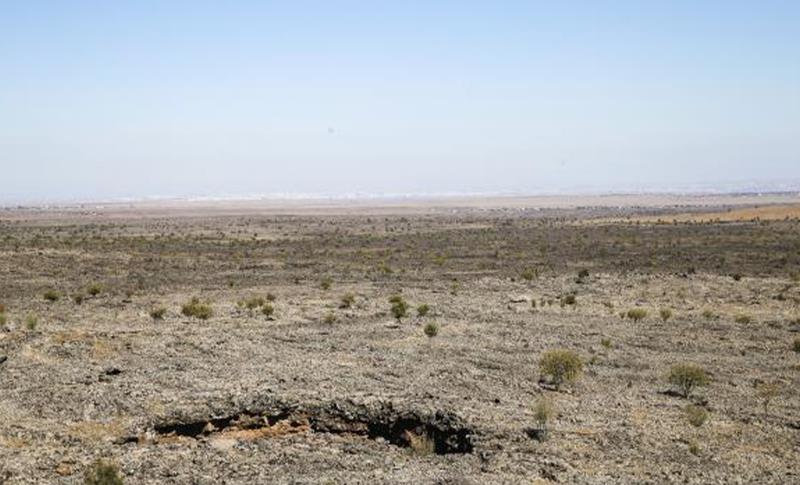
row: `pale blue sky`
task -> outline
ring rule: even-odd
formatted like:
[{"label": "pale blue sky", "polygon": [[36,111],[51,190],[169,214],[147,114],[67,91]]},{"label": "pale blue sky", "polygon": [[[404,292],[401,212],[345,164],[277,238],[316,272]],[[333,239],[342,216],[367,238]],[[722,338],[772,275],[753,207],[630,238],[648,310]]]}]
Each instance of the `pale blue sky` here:
[{"label": "pale blue sky", "polygon": [[662,1],[507,2],[431,1],[409,2],[15,1],[0,1],[0,163],[3,200],[247,194],[283,192],[308,193],[494,191],[543,192],[571,189],[665,188],[736,181],[776,181],[800,178],[800,1]]}]

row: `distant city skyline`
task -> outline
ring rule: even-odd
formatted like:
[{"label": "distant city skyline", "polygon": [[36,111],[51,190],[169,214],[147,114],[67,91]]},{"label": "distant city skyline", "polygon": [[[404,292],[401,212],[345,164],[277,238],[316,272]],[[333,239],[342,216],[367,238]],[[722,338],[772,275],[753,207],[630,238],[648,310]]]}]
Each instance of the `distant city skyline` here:
[{"label": "distant city skyline", "polygon": [[524,194],[631,191],[798,190],[800,181],[800,2],[721,2],[479,2],[162,2],[36,1],[0,5],[0,203],[46,200],[103,200],[152,197],[242,197],[275,194],[300,195],[509,193]]}]

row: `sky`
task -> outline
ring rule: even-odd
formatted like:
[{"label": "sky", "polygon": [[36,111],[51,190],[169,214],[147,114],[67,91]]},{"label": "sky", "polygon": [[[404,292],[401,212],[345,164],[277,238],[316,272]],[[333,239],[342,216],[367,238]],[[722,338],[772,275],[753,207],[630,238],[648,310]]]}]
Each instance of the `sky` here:
[{"label": "sky", "polygon": [[794,1],[403,1],[79,1],[0,1],[0,200],[106,199],[132,197],[250,196],[262,194],[553,193],[564,191],[658,190],[800,180],[800,2]]}]

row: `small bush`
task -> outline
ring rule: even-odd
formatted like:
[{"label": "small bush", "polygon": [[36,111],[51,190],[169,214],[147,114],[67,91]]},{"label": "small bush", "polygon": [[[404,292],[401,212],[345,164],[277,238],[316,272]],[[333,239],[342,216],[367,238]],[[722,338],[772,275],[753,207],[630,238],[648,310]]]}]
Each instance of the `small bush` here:
[{"label": "small bush", "polygon": [[73,294],[72,300],[73,298],[73,302],[77,305],[82,305],[82,302],[83,304],[85,298],[83,294],[79,293],[74,295]]},{"label": "small bush", "polygon": [[703,425],[707,419],[708,415],[706,409],[701,406],[694,405],[690,404],[685,407],[685,413],[688,421],[692,426],[699,427]]},{"label": "small bush", "polygon": [[265,297],[268,302],[274,302],[276,299],[276,295],[270,292],[268,292]]},{"label": "small bush", "polygon": [[31,331],[35,331],[38,325],[38,317],[34,314],[29,314],[28,316],[27,314],[25,321],[25,328]]},{"label": "small bush", "polygon": [[0,304],[0,313],[5,313],[6,311],[6,306],[4,304]]},{"label": "small bush", "polygon": [[734,273],[732,276],[733,279],[738,282],[739,281],[742,279],[742,275],[739,273]]},{"label": "small bush", "polygon": [[84,485],[123,485],[123,481],[117,466],[111,463],[100,460],[93,463],[86,471],[84,477]]},{"label": "small bush", "polygon": [[53,290],[47,290],[43,295],[43,297],[46,301],[51,302],[55,302],[59,300],[61,296],[57,291]]},{"label": "small bush", "polygon": [[269,318],[271,318],[274,314],[274,306],[270,303],[264,303],[261,310],[262,314]]},{"label": "small bush", "polygon": [[626,316],[635,322],[638,322],[644,319],[648,314],[648,310],[641,308],[634,308],[628,310]]},{"label": "small bush", "polygon": [[520,277],[525,281],[529,282],[531,281],[538,276],[538,272],[534,269],[530,268],[527,268],[521,272]]},{"label": "small bush", "polygon": [[266,302],[263,297],[251,297],[243,302],[243,306],[247,309],[252,311],[259,307],[263,306]]},{"label": "small bush", "polygon": [[351,293],[347,293],[341,297],[339,308],[344,309],[351,308],[354,304],[356,299],[355,295]]},{"label": "small bush", "polygon": [[1,327],[5,326],[7,322],[7,318],[5,313],[0,313],[0,327]]},{"label": "small bush", "polygon": [[336,316],[333,311],[329,311],[325,316],[322,321],[326,324],[331,324],[335,323],[336,319]]},{"label": "small bush", "polygon": [[705,370],[701,367],[695,364],[687,363],[672,366],[668,375],[668,379],[669,383],[677,387],[683,396],[687,398],[695,388],[708,385],[710,380]]},{"label": "small bush", "polygon": [[752,323],[753,320],[751,316],[747,314],[742,313],[738,313],[734,318],[735,323],[743,324],[747,324]]},{"label": "small bush", "polygon": [[212,307],[206,303],[202,303],[197,297],[193,297],[190,301],[186,303],[182,306],[181,313],[186,316],[206,320],[213,315]]},{"label": "small bush", "polygon": [[401,296],[395,295],[389,299],[391,306],[390,310],[393,316],[399,321],[407,315],[408,305]]},{"label": "small bush", "polygon": [[153,308],[149,313],[150,317],[154,320],[163,320],[164,317],[167,311],[166,307],[161,306],[159,307]]},{"label": "small bush", "polygon": [[538,429],[546,434],[549,423],[555,414],[555,409],[551,401],[546,398],[541,398],[536,403],[533,408],[535,422]]},{"label": "small bush", "polygon": [[561,299],[561,304],[564,305],[576,305],[577,301],[577,298],[575,294],[571,293],[570,294],[564,295]]},{"label": "small bush", "polygon": [[420,317],[424,317],[429,313],[430,309],[429,305],[427,304],[422,304],[417,307],[417,315]]},{"label": "small bush", "polygon": [[612,343],[610,339],[608,338],[602,338],[600,343],[604,348],[608,348],[607,349],[612,347]]},{"label": "small bush", "polygon": [[580,375],[583,368],[583,363],[579,355],[571,350],[563,349],[554,349],[544,353],[539,362],[539,368],[542,375],[549,377],[554,386],[558,389],[563,382],[574,382]]},{"label": "small bush", "polygon": [[424,330],[425,335],[429,337],[430,338],[434,337],[438,334],[439,330],[439,326],[435,323],[434,322],[430,322],[425,325]]},{"label": "small bush", "polygon": [[716,315],[712,310],[708,309],[705,309],[701,314],[706,320],[716,319]]},{"label": "small bush", "polygon": [[796,337],[793,342],[792,347],[793,351],[799,353],[800,353],[800,337]]},{"label": "small bush", "polygon": [[324,277],[320,283],[320,288],[326,291],[330,289],[332,285],[332,279],[329,277]]},{"label": "small bush", "polygon": [[664,308],[659,311],[659,315],[662,321],[666,323],[673,315],[672,309]]},{"label": "small bush", "polygon": [[695,440],[693,440],[689,442],[688,449],[690,453],[696,456],[700,454],[700,448],[698,442]]},{"label": "small bush", "polygon": [[99,295],[103,290],[103,286],[102,285],[98,283],[94,283],[87,287],[86,291],[89,295],[94,297]]}]

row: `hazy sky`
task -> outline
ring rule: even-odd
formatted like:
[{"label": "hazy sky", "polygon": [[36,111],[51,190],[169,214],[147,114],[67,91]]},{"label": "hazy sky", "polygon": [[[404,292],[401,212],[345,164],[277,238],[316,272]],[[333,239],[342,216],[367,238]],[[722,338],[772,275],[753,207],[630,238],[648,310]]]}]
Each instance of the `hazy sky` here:
[{"label": "hazy sky", "polygon": [[537,192],[581,188],[653,188],[745,180],[800,179],[800,2],[796,1],[439,1],[290,1],[0,1],[0,199],[101,198],[129,196],[294,193],[497,191]]}]

